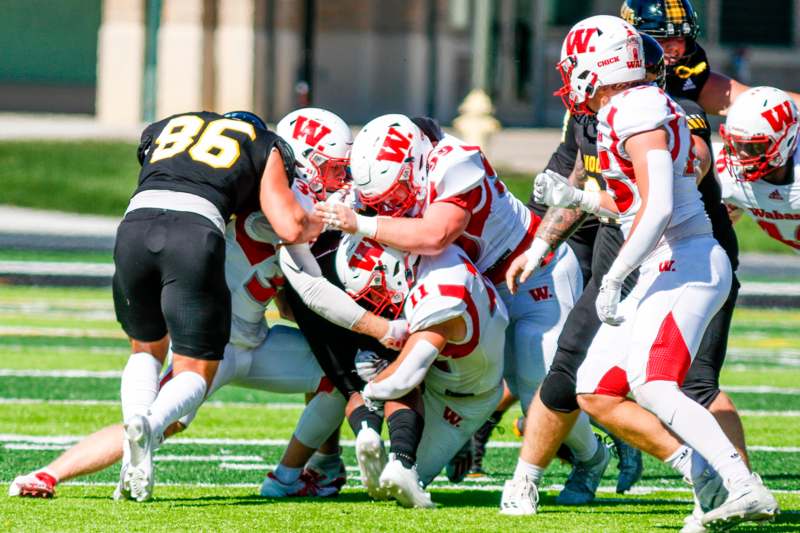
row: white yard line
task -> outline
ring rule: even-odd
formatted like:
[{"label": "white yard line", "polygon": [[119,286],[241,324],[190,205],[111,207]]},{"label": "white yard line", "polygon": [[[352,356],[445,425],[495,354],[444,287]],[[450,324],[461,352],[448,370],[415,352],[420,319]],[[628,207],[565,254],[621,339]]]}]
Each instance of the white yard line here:
[{"label": "white yard line", "polygon": [[[164,445],[204,445],[243,446],[247,445],[256,446],[285,446],[289,443],[288,439],[243,439],[221,438],[175,438],[166,440]],[[13,434],[0,434],[0,443],[62,444],[71,444],[83,439],[83,435],[40,436]],[[800,446],[765,446],[756,445],[748,446],[749,450],[780,453],[800,453]],[[496,448],[518,448],[522,445],[520,441],[490,441],[487,447]],[[354,447],[355,440],[341,440],[340,446]]]},{"label": "white yard line", "polygon": [[8,326],[0,326],[0,336],[33,336],[56,337],[85,338],[127,339],[125,333],[120,330],[84,329],[47,327],[30,327]]},{"label": "white yard line", "polygon": [[800,394],[800,388],[791,388],[767,386],[726,386],[722,385],[721,389],[727,392],[752,393],[759,394],[780,394],[793,395]]},{"label": "white yard line", "polygon": [[[17,405],[34,405],[45,404],[49,405],[82,406],[119,406],[120,402],[117,400],[52,400],[38,399],[16,398],[0,398],[0,405],[4,404]],[[267,408],[277,410],[283,410],[302,409],[305,405],[301,402],[233,402],[212,401],[202,404],[206,407],[223,408],[232,408],[263,409]]]}]

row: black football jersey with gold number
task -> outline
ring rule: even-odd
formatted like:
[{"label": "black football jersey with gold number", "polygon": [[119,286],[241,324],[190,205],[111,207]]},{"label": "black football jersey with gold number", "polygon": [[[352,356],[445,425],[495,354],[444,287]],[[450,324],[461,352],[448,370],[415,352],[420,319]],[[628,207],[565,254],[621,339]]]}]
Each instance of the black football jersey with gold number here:
[{"label": "black football jersey with gold number", "polygon": [[167,190],[194,194],[208,200],[216,206],[226,221],[235,213],[258,208],[260,183],[268,157],[273,147],[280,150],[290,181],[293,174],[294,161],[291,150],[275,133],[256,128],[248,122],[226,118],[219,114],[206,111],[174,115],[149,125],[142,133],[139,149],[139,159],[142,166],[135,194],[145,190]]}]

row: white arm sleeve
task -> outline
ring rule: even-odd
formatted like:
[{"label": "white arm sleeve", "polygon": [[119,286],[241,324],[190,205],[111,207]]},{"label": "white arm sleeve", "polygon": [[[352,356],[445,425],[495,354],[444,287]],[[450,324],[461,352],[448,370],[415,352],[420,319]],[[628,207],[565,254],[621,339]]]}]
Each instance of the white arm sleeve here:
[{"label": "white arm sleeve", "polygon": [[307,243],[283,246],[280,250],[280,264],[284,275],[306,305],[315,312],[338,326],[350,329],[362,318],[367,311],[359,305],[345,292],[328,281],[322,274],[318,264]]},{"label": "white arm sleeve", "polygon": [[426,340],[422,339],[415,342],[406,356],[392,374],[379,381],[374,380],[368,383],[362,392],[363,396],[375,400],[388,400],[400,398],[412,390],[424,380],[429,368],[433,363],[439,352],[435,346]]},{"label": "white arm sleeve", "polygon": [[648,172],[648,196],[645,208],[634,231],[630,235],[608,272],[607,276],[621,282],[654,250],[665,230],[670,220],[673,208],[673,162],[670,153],[666,150],[651,150],[646,153]]}]

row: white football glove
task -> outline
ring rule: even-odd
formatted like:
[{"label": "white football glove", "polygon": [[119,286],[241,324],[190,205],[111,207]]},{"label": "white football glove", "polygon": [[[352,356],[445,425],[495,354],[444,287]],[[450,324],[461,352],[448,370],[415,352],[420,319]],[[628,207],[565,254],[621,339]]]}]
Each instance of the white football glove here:
[{"label": "white football glove", "polygon": [[625,319],[618,312],[618,305],[620,301],[621,295],[622,282],[604,275],[596,301],[596,310],[601,321],[612,326],[617,326],[623,323]]},{"label": "white football glove", "polygon": [[534,185],[534,198],[536,202],[555,207],[562,207],[571,208],[580,207],[581,191],[570,184],[567,178],[551,170],[546,170],[535,177]]},{"label": "white football glove", "polygon": [[550,252],[550,245],[544,240],[539,238],[535,238],[531,245],[531,247],[523,253],[527,260],[527,262],[522,271],[519,281],[522,285],[540,265],[542,260]]},{"label": "white football glove", "polygon": [[387,367],[389,363],[387,360],[380,357],[373,351],[369,350],[359,350],[355,359],[355,364],[356,370],[360,378],[366,382],[372,381],[379,373]]},{"label": "white football glove", "polygon": [[389,320],[389,326],[385,335],[379,340],[382,345],[390,349],[399,351],[405,343],[410,333],[408,322],[404,319]]}]

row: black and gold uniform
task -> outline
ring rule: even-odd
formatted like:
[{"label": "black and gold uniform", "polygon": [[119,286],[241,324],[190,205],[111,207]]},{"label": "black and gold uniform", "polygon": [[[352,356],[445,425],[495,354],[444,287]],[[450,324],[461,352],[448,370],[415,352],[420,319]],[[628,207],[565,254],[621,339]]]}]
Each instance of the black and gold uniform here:
[{"label": "black and gold uniform", "polygon": [[251,113],[237,112],[225,116],[207,111],[174,115],[150,125],[143,131],[138,151],[141,168],[138,183],[117,233],[114,252],[115,270],[113,288],[116,315],[124,330],[131,338],[145,342],[160,340],[169,332],[174,352],[199,359],[220,360],[230,335],[231,305],[224,274],[225,252],[224,227],[233,214],[258,208],[260,184],[271,149],[278,149],[288,170],[293,168],[293,156],[288,146]]}]

